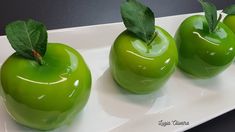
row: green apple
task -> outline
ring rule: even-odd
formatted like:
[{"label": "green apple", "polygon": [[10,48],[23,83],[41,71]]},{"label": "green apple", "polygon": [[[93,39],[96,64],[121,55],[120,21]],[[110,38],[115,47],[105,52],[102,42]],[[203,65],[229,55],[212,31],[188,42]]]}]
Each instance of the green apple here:
[{"label": "green apple", "polygon": [[226,15],[223,21],[224,24],[227,25],[235,34],[235,4],[233,5],[231,5],[225,8],[223,11]]},{"label": "green apple", "polygon": [[159,27],[156,27],[156,31],[158,32],[158,36],[154,39],[151,47],[147,46],[145,42],[136,37],[132,33],[125,31],[119,35],[111,49],[110,56],[110,67],[114,78],[117,83],[122,87],[132,92],[137,93],[149,93],[161,87],[169,78],[173,72],[177,63],[177,50],[173,39],[166,31]]},{"label": "green apple", "polygon": [[[152,92],[158,89],[165,84],[173,72],[177,64],[178,58],[177,54],[177,50],[174,39],[172,38],[170,34],[160,27],[154,25],[154,15],[146,16],[147,15],[142,16],[137,13],[131,11],[133,7],[137,10],[145,12],[145,11],[151,14],[150,9],[145,7],[139,3],[135,1],[127,1],[122,6],[122,14],[127,30],[121,33],[117,38],[112,46],[110,53],[110,67],[114,80],[123,88],[131,92],[139,94],[144,94]],[[147,39],[137,35],[135,31],[134,31],[127,25],[129,21],[132,21],[129,23],[133,23],[139,18],[144,21],[150,18],[151,20],[150,25],[153,29],[153,37],[148,41],[144,41],[149,39]],[[144,27],[149,24],[147,23],[143,23],[144,26],[135,25],[130,26],[135,30],[140,27],[147,29],[150,27]],[[130,16],[134,16],[133,21],[130,20],[126,14],[130,14]],[[141,30],[138,34],[145,33],[145,31]],[[143,8],[137,9],[142,6]],[[128,22],[125,21],[128,20]]]},{"label": "green apple", "polygon": [[[8,112],[16,122],[25,126],[42,130],[48,130],[56,128],[64,124],[69,123],[73,120],[76,114],[84,107],[88,100],[90,94],[91,82],[91,73],[83,58],[75,49],[63,44],[53,43],[49,43],[47,46],[47,50],[42,58],[44,62],[41,64],[34,60],[26,58],[17,52],[11,55],[3,64],[1,68],[1,82],[3,90],[4,103]],[[7,36],[11,41],[10,30]]]},{"label": "green apple", "polygon": [[[191,16],[184,20],[178,29],[175,35],[175,38],[178,50],[179,56],[179,63],[178,65],[180,69],[191,75],[195,77],[202,78],[207,78],[212,77],[220,73],[226,69],[233,62],[235,54],[235,36],[231,30],[227,26],[220,22],[219,21],[221,20],[216,18],[212,20],[210,19],[217,15],[216,14],[216,8],[211,13],[210,15],[207,11],[205,16],[199,15]],[[201,1],[203,5],[207,4],[208,5],[213,5]],[[214,16],[210,16],[212,13]]]},{"label": "green apple", "polygon": [[226,25],[235,33],[235,15],[228,15],[224,18],[223,23]]}]

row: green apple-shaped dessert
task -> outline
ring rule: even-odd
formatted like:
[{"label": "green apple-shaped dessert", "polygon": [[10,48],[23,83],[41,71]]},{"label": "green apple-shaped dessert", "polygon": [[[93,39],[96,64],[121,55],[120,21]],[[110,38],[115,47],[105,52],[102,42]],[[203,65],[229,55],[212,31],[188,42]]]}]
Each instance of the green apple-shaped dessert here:
[{"label": "green apple-shaped dessert", "polygon": [[121,14],[125,25],[127,29],[120,34],[116,39],[114,43],[111,48],[110,55],[110,67],[114,80],[123,88],[131,92],[139,94],[144,94],[152,92],[158,89],[165,84],[175,69],[178,60],[177,49],[174,40],[169,33],[159,26],[155,26],[155,21],[153,12],[149,8],[135,0],[127,0],[122,3],[121,8]]},{"label": "green apple-shaped dessert", "polygon": [[235,33],[235,5],[232,5],[228,7],[223,10],[224,13],[227,14],[224,19],[223,22],[225,24]]},{"label": "green apple-shaped dessert", "polygon": [[233,62],[235,54],[235,36],[233,32],[224,24],[220,22],[221,17],[221,13],[218,19],[217,16],[217,11],[215,5],[209,2],[203,1],[205,0],[200,0],[200,4],[201,3],[205,12],[205,16],[201,15],[197,15],[191,16],[184,20],[178,29],[175,35],[175,38],[178,50],[179,58],[179,63],[178,65],[180,69],[193,76],[199,78],[209,78],[214,76],[220,73],[226,69]]},{"label": "green apple-shaped dessert", "polygon": [[91,85],[91,73],[82,56],[77,51],[70,47],[63,44],[53,43],[47,43],[47,32],[45,27],[42,23],[32,20],[27,21],[15,21],[6,26],[6,34],[10,43],[16,52],[11,55],[3,64],[1,68],[1,81],[3,92],[4,103],[8,112],[16,122],[25,126],[42,130],[48,130],[56,128],[71,121],[75,116],[85,105],[89,97]]}]

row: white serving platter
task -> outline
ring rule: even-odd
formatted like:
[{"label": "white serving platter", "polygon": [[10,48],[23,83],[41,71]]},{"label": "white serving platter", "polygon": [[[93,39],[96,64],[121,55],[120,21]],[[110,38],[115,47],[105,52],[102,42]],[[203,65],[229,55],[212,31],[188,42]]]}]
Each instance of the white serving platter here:
[{"label": "white serving platter", "polygon": [[[198,79],[193,79],[186,76],[180,71],[176,70],[174,74],[162,89],[153,93],[145,95],[138,95],[132,94],[118,87],[112,79],[109,69],[108,57],[110,48],[116,37],[125,29],[122,23],[113,23],[111,24],[107,24],[91,26],[70,28],[54,30],[49,31],[49,41],[68,44],[79,51],[85,59],[91,70],[93,79],[91,94],[88,103],[81,113],[77,115],[74,121],[68,125],[52,131],[55,132],[105,132],[109,131],[116,132],[140,132],[173,131],[183,131],[205,122],[234,109],[235,107],[235,79],[234,75],[235,71],[235,65],[233,64],[225,71],[221,74],[213,78],[204,80]],[[0,132],[30,132],[35,130],[17,124],[10,118],[5,109],[1,97],[0,98]],[[195,14],[188,14],[184,15],[180,15],[158,18],[156,20],[156,24],[164,28],[173,36],[180,23],[187,17]],[[0,36],[0,65],[13,51],[5,36]],[[169,122],[172,124],[165,126],[160,125],[161,120],[164,122]],[[180,125],[173,125],[173,121],[186,122]]]}]

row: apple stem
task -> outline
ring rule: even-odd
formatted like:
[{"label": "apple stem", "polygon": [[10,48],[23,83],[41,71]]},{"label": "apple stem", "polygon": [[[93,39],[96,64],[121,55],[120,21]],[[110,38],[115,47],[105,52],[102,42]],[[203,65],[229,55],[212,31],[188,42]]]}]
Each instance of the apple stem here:
[{"label": "apple stem", "polygon": [[222,18],[222,14],[223,10],[219,15],[219,16],[217,20],[217,24],[215,28],[213,28],[215,29],[209,32],[211,33],[215,31],[217,26],[218,26],[218,24]]},{"label": "apple stem", "polygon": [[218,21],[220,21],[222,18],[222,14],[223,10],[219,15]]},{"label": "apple stem", "polygon": [[147,43],[147,46],[151,46],[151,44],[158,35],[157,36],[157,32],[154,32],[153,38]]},{"label": "apple stem", "polygon": [[41,55],[36,51],[34,50],[32,50],[32,53],[34,57],[38,63],[40,65],[44,64],[44,62]]}]

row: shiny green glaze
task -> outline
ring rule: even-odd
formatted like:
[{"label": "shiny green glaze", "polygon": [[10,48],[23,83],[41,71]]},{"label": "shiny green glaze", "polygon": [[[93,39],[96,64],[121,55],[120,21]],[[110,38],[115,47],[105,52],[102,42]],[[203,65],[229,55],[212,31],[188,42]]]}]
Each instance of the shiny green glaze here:
[{"label": "shiny green glaze", "polygon": [[232,31],[226,26],[220,22],[214,32],[210,33],[205,17],[200,15],[195,15],[197,16],[192,16],[183,21],[176,33],[175,37],[179,55],[179,65],[178,63],[179,68],[188,73],[196,77],[202,78],[206,78],[214,76],[225,70],[232,62],[234,58],[235,54],[235,37]]},{"label": "shiny green glaze", "polygon": [[85,105],[89,97],[91,85],[91,74],[81,55],[75,50],[63,44],[48,44],[47,51],[44,57],[45,64],[40,66],[36,61],[23,58],[16,54],[11,55],[4,63],[1,69],[1,81],[4,93],[4,98],[5,104],[9,113],[17,122],[26,126],[42,130],[47,130],[56,128],[63,124],[68,123],[74,118],[76,113],[80,111]]},{"label": "shiny green glaze", "polygon": [[228,15],[224,18],[223,23],[226,25],[235,33],[235,15]]},{"label": "shiny green glaze", "polygon": [[174,39],[165,31],[161,27],[156,27],[157,36],[149,46],[144,42],[135,36],[131,33],[127,31],[122,32],[115,41],[111,49],[110,56],[110,66],[114,80],[122,87],[130,91],[138,94],[142,94],[149,93],[161,87],[168,79],[174,70],[178,60],[177,51]]}]

